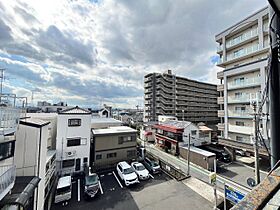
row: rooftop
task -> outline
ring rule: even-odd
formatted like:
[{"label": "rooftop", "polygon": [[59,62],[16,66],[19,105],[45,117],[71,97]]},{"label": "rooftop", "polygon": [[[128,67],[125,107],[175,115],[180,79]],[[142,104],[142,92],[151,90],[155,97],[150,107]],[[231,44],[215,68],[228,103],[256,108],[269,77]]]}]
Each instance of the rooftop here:
[{"label": "rooftop", "polygon": [[[210,152],[193,146],[190,146],[190,151],[192,151],[203,155],[208,157],[215,156],[215,153]],[[180,147],[183,147],[181,148],[188,149],[188,146],[186,145],[184,145]]]},{"label": "rooftop", "polygon": [[138,131],[127,126],[116,126],[114,127],[105,128],[97,129],[92,129],[93,134],[96,135],[112,134],[123,133],[129,133],[136,132]]},{"label": "rooftop", "polygon": [[77,106],[72,108],[71,108],[60,111],[59,114],[91,114],[91,112],[89,110],[83,109]]},{"label": "rooftop", "polygon": [[42,127],[46,125],[50,124],[50,122],[34,118],[24,118],[26,119],[21,119],[20,122],[20,124],[28,126],[37,127]]},{"label": "rooftop", "polygon": [[117,120],[113,118],[96,117],[92,117],[91,122],[92,124],[97,123],[123,123],[119,120]]}]

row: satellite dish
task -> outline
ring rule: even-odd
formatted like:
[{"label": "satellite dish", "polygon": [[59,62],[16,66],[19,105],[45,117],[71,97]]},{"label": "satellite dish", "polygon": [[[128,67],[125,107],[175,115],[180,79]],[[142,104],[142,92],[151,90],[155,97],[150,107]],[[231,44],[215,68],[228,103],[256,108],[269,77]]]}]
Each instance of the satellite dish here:
[{"label": "satellite dish", "polygon": [[247,179],[247,184],[251,187],[255,187],[256,186],[256,182],[255,179],[254,179],[250,177],[248,178]]}]

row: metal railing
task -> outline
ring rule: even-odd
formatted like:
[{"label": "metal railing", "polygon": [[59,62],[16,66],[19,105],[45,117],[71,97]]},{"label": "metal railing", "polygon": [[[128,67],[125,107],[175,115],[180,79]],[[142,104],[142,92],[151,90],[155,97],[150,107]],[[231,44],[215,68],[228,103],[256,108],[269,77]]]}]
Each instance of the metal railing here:
[{"label": "metal railing", "polygon": [[4,166],[0,166],[0,201],[13,187],[15,182],[16,174],[16,166],[14,165],[6,165]]},{"label": "metal railing", "polygon": [[251,30],[246,32],[239,36],[226,42],[226,47],[229,48],[245,41],[252,38],[252,37],[256,37],[258,34],[258,28],[255,28]]},{"label": "metal railing", "polygon": [[259,44],[255,44],[255,45],[250,46],[246,48],[239,50],[238,52],[229,54],[226,58],[226,61],[228,61],[244,56],[250,54],[259,50]]},{"label": "metal railing", "polygon": [[4,135],[15,132],[19,121],[20,114],[20,110],[16,108],[10,107],[0,107],[0,134]]},{"label": "metal railing", "polygon": [[228,89],[237,88],[244,87],[248,87],[256,85],[260,85],[261,83],[260,77],[255,77],[251,78],[246,78],[245,80],[238,82],[229,82],[228,85]]}]

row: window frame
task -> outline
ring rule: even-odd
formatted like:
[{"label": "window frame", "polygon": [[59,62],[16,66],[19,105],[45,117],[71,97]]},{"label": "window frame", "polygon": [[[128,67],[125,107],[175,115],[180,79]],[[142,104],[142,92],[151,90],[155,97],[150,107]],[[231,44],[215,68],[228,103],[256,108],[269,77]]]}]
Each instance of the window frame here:
[{"label": "window frame", "polygon": [[[67,138],[67,144],[66,142],[67,147],[71,147],[83,145],[81,143],[81,138],[79,137],[76,138]],[[75,144],[69,145],[69,141],[76,141],[74,140],[79,140],[79,144]]]},{"label": "window frame", "polygon": [[[68,120],[68,127],[77,127],[81,126],[81,119],[79,118],[71,118],[69,119]],[[72,123],[76,121],[77,121],[77,123]]]},{"label": "window frame", "polygon": [[[4,154],[2,155],[4,156],[0,156],[0,161],[13,157],[14,157],[15,147],[15,140],[11,141],[5,142],[0,143],[0,155]],[[5,151],[5,155],[3,151],[3,153],[1,153],[2,151],[1,152],[1,146],[4,152]],[[7,146],[6,147],[6,148],[3,147]]]}]

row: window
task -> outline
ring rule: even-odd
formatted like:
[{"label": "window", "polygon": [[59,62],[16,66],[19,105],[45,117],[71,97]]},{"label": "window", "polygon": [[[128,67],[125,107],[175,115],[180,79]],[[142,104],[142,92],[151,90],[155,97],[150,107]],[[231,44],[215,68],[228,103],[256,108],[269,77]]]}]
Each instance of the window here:
[{"label": "window", "polygon": [[243,94],[241,93],[243,92],[236,92],[235,94],[235,98],[241,98]]},{"label": "window", "polygon": [[71,127],[77,126],[81,126],[81,119],[68,119],[68,126]]},{"label": "window", "polygon": [[88,162],[88,158],[86,156],[85,158],[84,156],[83,161],[84,164]]},{"label": "window", "polygon": [[136,150],[128,150],[127,153],[127,158],[135,158],[136,156]]},{"label": "window", "polygon": [[245,112],[246,111],[246,107],[244,106],[237,106],[236,108],[235,106],[235,111],[238,112]]},{"label": "window", "polygon": [[196,136],[197,135],[197,131],[196,130],[192,130],[191,133],[192,136]]},{"label": "window", "polygon": [[12,141],[10,142],[1,143],[0,145],[0,161],[14,156],[15,142],[16,141]]},{"label": "window", "polygon": [[237,84],[243,84],[245,80],[244,77],[240,77],[242,78],[238,78],[234,80],[234,83]]},{"label": "window", "polygon": [[236,136],[236,141],[241,141],[242,142],[243,141],[243,137],[241,136]]},{"label": "window", "polygon": [[239,126],[245,126],[245,123],[241,121],[236,121],[236,125]]},{"label": "window", "polygon": [[107,158],[113,158],[117,156],[117,155],[116,151],[115,153],[109,153],[107,154]]},{"label": "window", "polygon": [[75,159],[70,159],[68,160],[63,160],[62,165],[63,168],[72,167],[75,165]]},{"label": "window", "polygon": [[76,146],[82,145],[81,144],[81,138],[76,138],[74,139],[67,139],[67,147]]},{"label": "window", "polygon": [[98,160],[102,159],[102,154],[97,154],[96,156],[96,160]]},{"label": "window", "polygon": [[134,141],[136,140],[135,136],[119,136],[118,142],[120,143],[118,144],[124,144],[122,143]]}]

